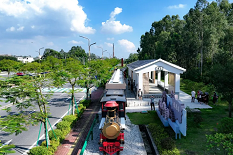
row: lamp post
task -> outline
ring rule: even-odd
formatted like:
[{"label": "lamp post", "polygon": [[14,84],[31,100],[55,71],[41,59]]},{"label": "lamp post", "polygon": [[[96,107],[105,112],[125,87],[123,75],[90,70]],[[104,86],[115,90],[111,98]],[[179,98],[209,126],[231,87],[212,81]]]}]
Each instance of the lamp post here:
[{"label": "lamp post", "polygon": [[90,47],[95,44],[96,44],[96,42],[91,44],[90,43],[90,39],[86,37],[82,36],[79,37],[81,37],[88,40],[88,44],[89,52],[89,61],[90,59]]},{"label": "lamp post", "polygon": [[103,58],[103,52],[108,51],[106,50],[103,51],[103,48],[98,46],[97,47],[102,49],[102,60]]},{"label": "lamp post", "polygon": [[40,49],[39,47],[39,51],[35,51],[38,52],[39,56],[39,63],[41,58],[40,54],[40,50],[43,49],[45,47],[41,47]]}]

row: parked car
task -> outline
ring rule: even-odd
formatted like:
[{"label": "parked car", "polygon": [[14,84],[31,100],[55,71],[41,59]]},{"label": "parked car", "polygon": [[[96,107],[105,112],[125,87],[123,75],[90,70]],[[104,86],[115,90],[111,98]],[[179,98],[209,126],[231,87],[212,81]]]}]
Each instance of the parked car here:
[{"label": "parked car", "polygon": [[41,72],[41,74],[46,74],[50,72],[48,72]]},{"label": "parked car", "polygon": [[17,76],[24,76],[24,73],[20,72],[15,74],[17,74]]}]

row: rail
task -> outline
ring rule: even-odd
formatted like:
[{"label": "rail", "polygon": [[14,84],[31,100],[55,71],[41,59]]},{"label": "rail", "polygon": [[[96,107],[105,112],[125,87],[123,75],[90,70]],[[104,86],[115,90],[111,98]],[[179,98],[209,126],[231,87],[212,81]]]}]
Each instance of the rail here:
[{"label": "rail", "polygon": [[97,113],[95,117],[95,118],[92,124],[87,136],[85,140],[84,144],[80,153],[80,155],[84,155],[83,154],[85,150],[91,134],[91,138],[93,141],[93,128],[97,120],[98,123],[99,119],[99,115]]}]

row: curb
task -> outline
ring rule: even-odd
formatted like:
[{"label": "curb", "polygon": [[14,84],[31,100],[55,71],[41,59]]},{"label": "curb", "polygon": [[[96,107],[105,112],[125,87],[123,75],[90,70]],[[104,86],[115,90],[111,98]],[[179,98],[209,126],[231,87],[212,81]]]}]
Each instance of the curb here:
[{"label": "curb", "polygon": [[148,139],[151,144],[151,146],[153,153],[156,153],[154,154],[159,155],[159,153],[156,146],[154,142],[151,134],[146,124],[145,128],[146,126],[146,130],[147,132],[146,133],[149,138],[150,139]]}]

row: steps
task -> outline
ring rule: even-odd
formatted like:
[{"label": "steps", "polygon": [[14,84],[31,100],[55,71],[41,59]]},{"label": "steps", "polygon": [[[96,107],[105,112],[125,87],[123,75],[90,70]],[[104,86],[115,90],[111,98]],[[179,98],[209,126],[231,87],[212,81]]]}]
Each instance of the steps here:
[{"label": "steps", "polygon": [[133,99],[127,99],[127,107],[131,107],[144,106],[149,106],[150,104],[150,102],[148,101]]}]

